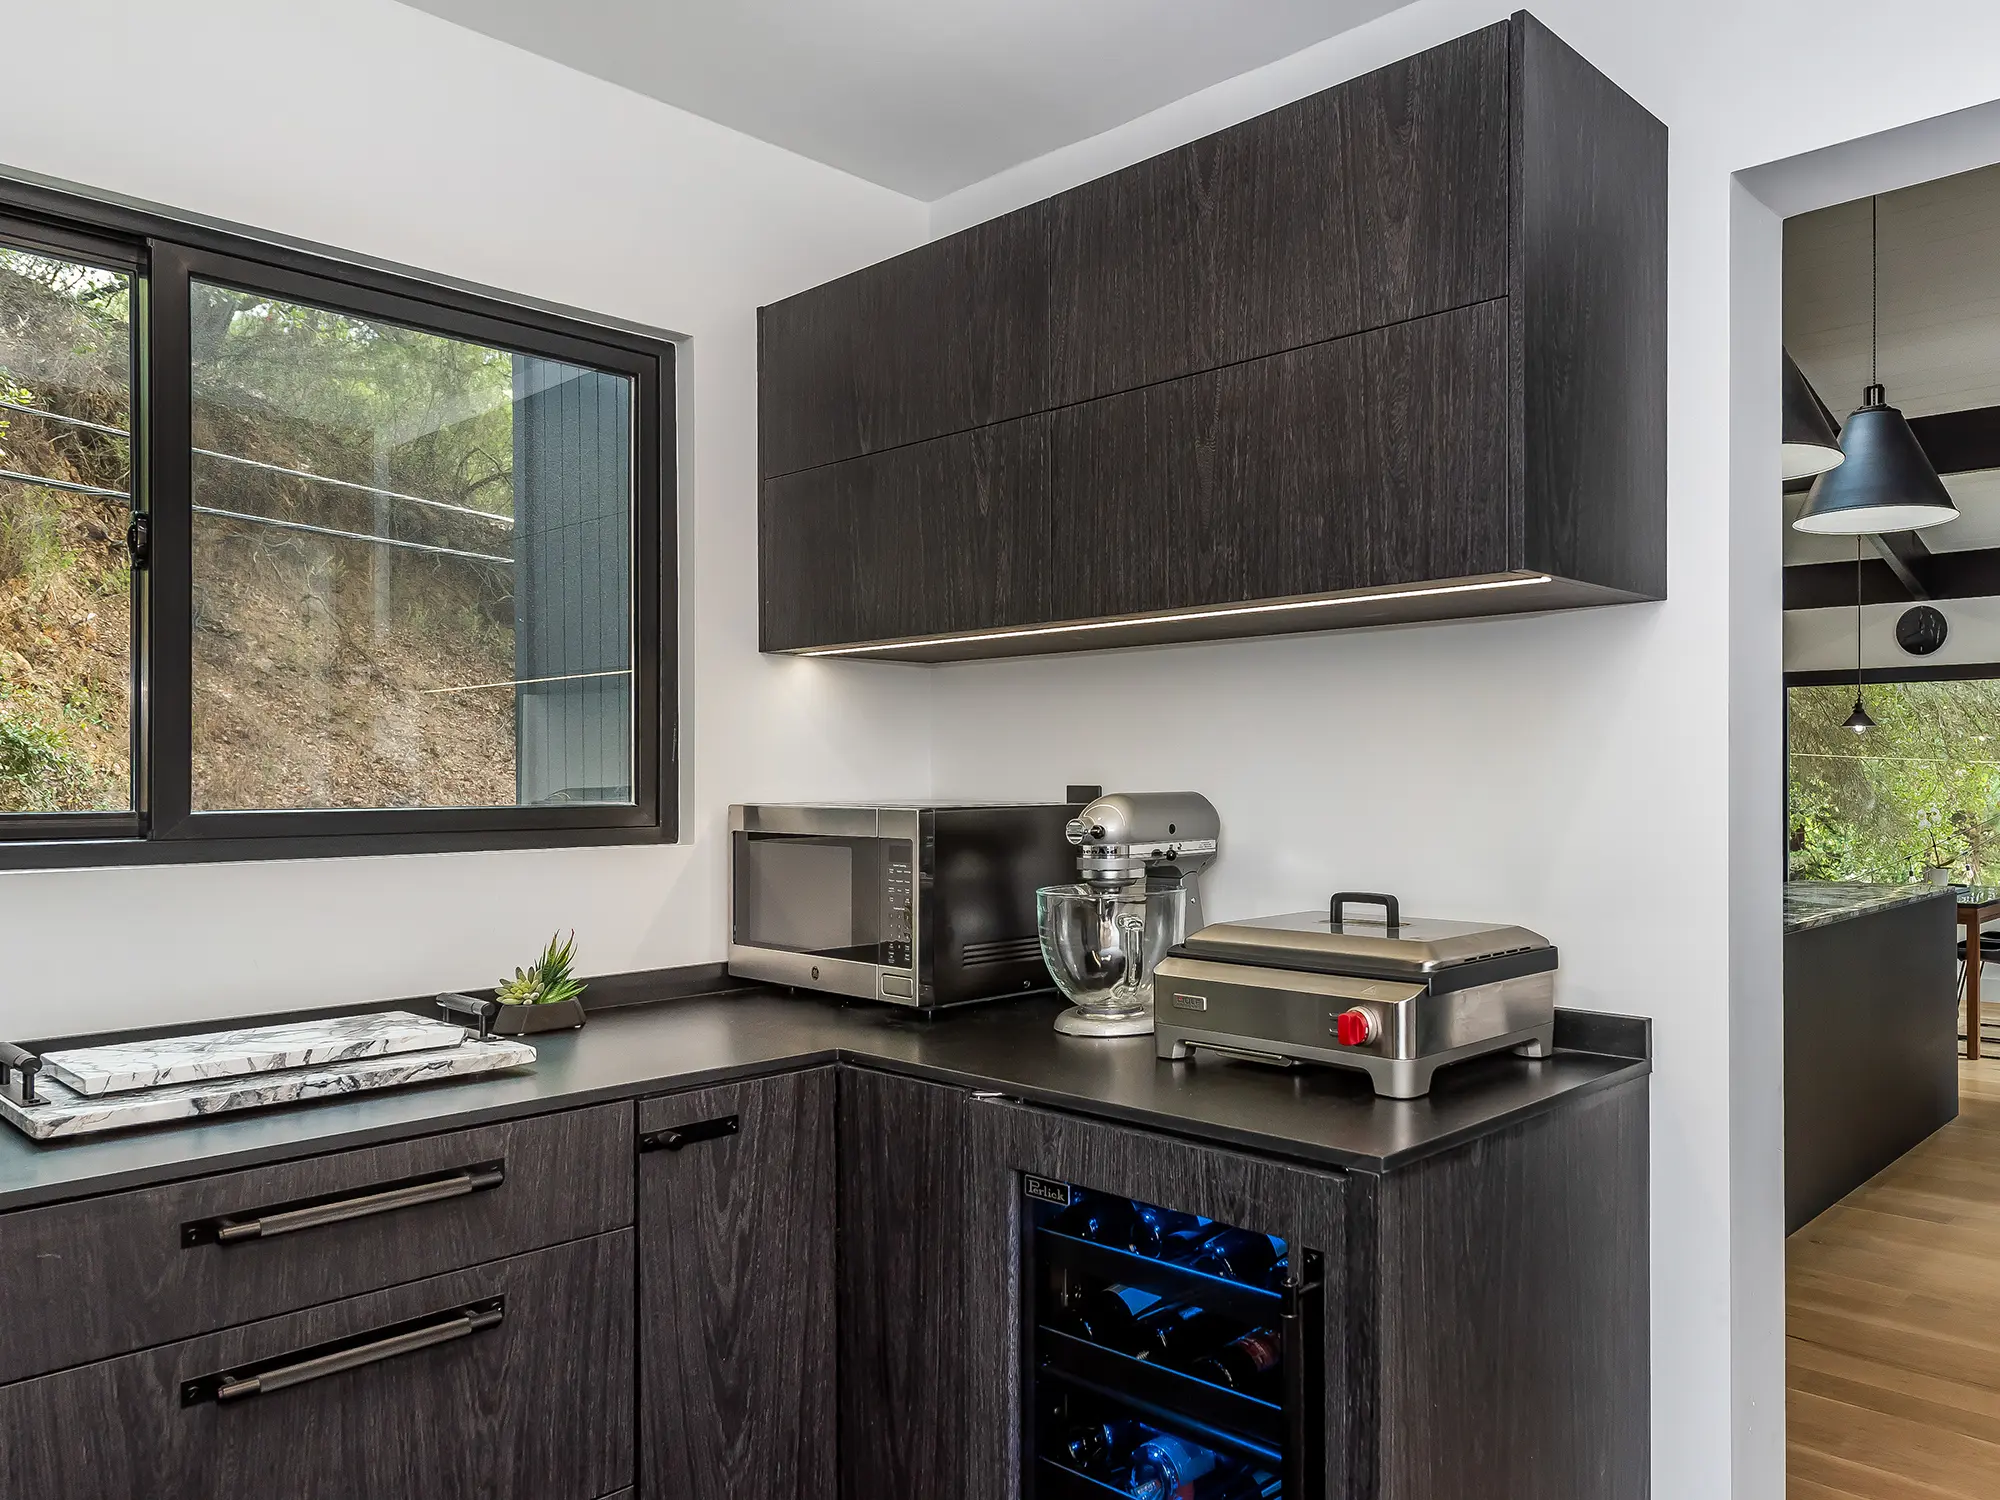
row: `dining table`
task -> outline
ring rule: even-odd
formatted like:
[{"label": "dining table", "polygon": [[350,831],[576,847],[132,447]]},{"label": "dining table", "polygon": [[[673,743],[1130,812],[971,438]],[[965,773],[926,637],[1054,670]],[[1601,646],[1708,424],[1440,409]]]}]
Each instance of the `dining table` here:
[{"label": "dining table", "polygon": [[1965,1028],[1964,1057],[1975,1060],[1982,1056],[1983,1024],[1981,990],[1982,969],[1980,935],[1985,922],[2000,916],[2000,886],[1955,885],[1953,889],[1958,923],[1964,935],[1965,969]]}]

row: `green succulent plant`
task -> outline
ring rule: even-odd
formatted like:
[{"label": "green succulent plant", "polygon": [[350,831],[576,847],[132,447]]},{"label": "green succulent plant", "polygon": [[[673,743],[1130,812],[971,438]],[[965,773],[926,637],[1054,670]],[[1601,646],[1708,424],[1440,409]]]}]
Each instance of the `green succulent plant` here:
[{"label": "green succulent plant", "polygon": [[497,1000],[506,1004],[554,1004],[576,998],[587,988],[584,983],[574,978],[571,972],[575,954],[575,935],[573,930],[566,940],[557,932],[537,960],[526,968],[517,968],[513,976],[500,982],[495,991]]}]

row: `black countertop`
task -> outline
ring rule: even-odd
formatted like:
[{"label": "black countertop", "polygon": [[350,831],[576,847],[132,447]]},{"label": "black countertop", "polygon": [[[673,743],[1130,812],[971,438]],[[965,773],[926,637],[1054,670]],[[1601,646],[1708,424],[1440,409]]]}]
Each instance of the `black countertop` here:
[{"label": "black countertop", "polygon": [[1638,1078],[1650,1071],[1647,1023],[1567,1012],[1559,1015],[1557,1053],[1540,1061],[1498,1055],[1442,1069],[1429,1097],[1406,1101],[1377,1099],[1359,1071],[1316,1067],[1288,1071],[1208,1056],[1181,1065],[1155,1059],[1151,1037],[1102,1041],[1059,1036],[1050,1026],[1062,1003],[1040,996],[937,1017],[754,989],[595,1011],[582,1031],[535,1037],[538,1064],[519,1073],[225,1117],[210,1121],[41,1145],[0,1126],[0,1211],[597,1102],[632,1097],[841,1059],[1288,1158],[1347,1169],[1384,1172],[1547,1109],[1574,1095]]}]

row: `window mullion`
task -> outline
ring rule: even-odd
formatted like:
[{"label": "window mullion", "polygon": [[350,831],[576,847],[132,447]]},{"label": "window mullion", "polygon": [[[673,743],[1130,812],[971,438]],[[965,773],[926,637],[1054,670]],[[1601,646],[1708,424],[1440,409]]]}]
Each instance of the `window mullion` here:
[{"label": "window mullion", "polygon": [[141,367],[146,511],[151,533],[151,558],[145,573],[142,714],[145,729],[146,805],[154,838],[189,837],[192,775],[191,358],[189,314],[189,261],[181,246],[153,241],[146,299],[144,362]]}]

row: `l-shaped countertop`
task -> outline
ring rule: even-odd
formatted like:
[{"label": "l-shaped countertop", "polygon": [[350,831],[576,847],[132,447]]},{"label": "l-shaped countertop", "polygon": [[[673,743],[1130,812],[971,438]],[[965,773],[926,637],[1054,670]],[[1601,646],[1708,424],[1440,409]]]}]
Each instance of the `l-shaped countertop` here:
[{"label": "l-shaped countertop", "polygon": [[1385,1172],[1532,1116],[1578,1093],[1610,1087],[1650,1073],[1650,1025],[1642,1019],[1559,1011],[1556,1051],[1545,1061],[1498,1055],[1441,1069],[1430,1096],[1408,1101],[1377,1099],[1361,1072],[1322,1066],[1287,1070],[1206,1055],[1182,1064],[1156,1060],[1151,1037],[1093,1041],[1058,1035],[1050,1025],[1062,1002],[1042,995],[934,1015],[765,989],[747,989],[596,1009],[580,1031],[532,1036],[539,1061],[520,1072],[43,1145],[0,1127],[0,1212],[610,1100],[643,1096],[834,1061],[882,1069],[1275,1156],[1349,1170]]}]

